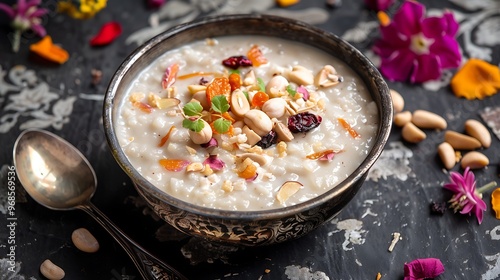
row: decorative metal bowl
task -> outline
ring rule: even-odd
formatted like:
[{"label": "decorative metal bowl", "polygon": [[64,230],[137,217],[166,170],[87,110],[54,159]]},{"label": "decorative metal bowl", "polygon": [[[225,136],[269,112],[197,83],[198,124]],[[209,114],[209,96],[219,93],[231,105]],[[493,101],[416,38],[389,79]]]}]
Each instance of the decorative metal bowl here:
[{"label": "decorative metal bowl", "polygon": [[[249,246],[273,244],[297,238],[310,232],[337,215],[350,202],[362,185],[370,169],[380,155],[389,136],[392,122],[393,109],[388,86],[374,65],[358,50],[334,34],[295,20],[272,16],[260,15],[229,15],[203,19],[177,26],[149,40],[133,52],[121,65],[112,78],[106,93],[103,114],[106,137],[114,157],[121,167],[132,180],[138,192],[159,216],[178,230],[187,234],[226,244],[245,245]],[[378,108],[379,126],[373,147],[365,159],[345,180],[322,195],[299,204],[277,209],[257,211],[235,211],[211,209],[185,202],[162,191],[145,179],[132,165],[121,148],[115,132],[115,122],[117,118],[119,106],[131,82],[139,72],[167,51],[197,40],[225,35],[262,35],[287,39],[304,43],[331,54],[347,64],[362,78]]]}]

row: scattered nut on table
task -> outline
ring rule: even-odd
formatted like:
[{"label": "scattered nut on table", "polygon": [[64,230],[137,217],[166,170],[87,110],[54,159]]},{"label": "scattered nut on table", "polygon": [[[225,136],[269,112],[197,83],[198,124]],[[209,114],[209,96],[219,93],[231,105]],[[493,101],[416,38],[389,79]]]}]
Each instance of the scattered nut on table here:
[{"label": "scattered nut on table", "polygon": [[410,122],[403,126],[402,132],[402,136],[405,141],[412,143],[418,143],[422,141],[426,138],[426,134],[420,129],[412,123]]},{"label": "scattered nut on table", "polygon": [[72,241],[75,246],[80,250],[84,252],[91,253],[97,252],[98,251],[100,247],[98,242],[96,238],[85,228],[79,228],[75,230],[74,230],[71,236]]},{"label": "scattered nut on table", "polygon": [[431,112],[424,110],[417,110],[413,112],[412,121],[413,124],[422,129],[444,129],[447,127],[447,123],[445,119],[442,117],[432,112]]},{"label": "scattered nut on table", "polygon": [[481,147],[481,143],[475,138],[464,134],[449,130],[448,129],[445,133],[444,137],[445,141],[449,143],[454,149],[459,150],[474,150]]},{"label": "scattered nut on table", "polygon": [[64,278],[65,277],[65,273],[63,269],[56,265],[51,261],[47,258],[40,266],[40,271],[43,276],[50,280],[59,280]]},{"label": "scattered nut on table", "polygon": [[479,152],[475,151],[473,151],[466,153],[462,158],[461,163],[461,167],[465,169],[467,166],[471,169],[479,169],[484,167],[488,165],[489,164],[489,160],[487,156]]},{"label": "scattered nut on table", "polygon": [[465,122],[465,130],[467,134],[477,139],[481,144],[484,148],[486,148],[490,147],[491,143],[491,135],[488,130],[482,123],[478,121],[473,119],[470,119]]},{"label": "scattered nut on table", "polygon": [[455,151],[452,146],[448,143],[446,142],[442,142],[438,147],[438,154],[445,168],[449,170],[453,168],[455,166],[456,162],[456,156]]},{"label": "scattered nut on table", "polygon": [[394,106],[394,112],[397,113],[402,112],[405,103],[403,98],[400,93],[392,89],[390,89],[390,93],[392,98],[393,108]]},{"label": "scattered nut on table", "polygon": [[397,126],[402,127],[407,123],[411,122],[412,118],[412,113],[409,111],[404,111],[402,112],[396,113],[394,116],[394,124]]}]

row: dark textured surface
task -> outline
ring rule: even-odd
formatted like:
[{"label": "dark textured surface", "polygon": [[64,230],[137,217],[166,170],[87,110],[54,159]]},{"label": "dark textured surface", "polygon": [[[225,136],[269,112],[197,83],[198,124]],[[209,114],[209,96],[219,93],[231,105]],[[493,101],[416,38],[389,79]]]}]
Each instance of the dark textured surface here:
[{"label": "dark textured surface", "polygon": [[[443,131],[427,131],[427,140],[417,145],[401,144],[400,129],[394,128],[386,149],[389,160],[380,162],[386,166],[393,164],[394,174],[367,181],[352,201],[334,221],[295,241],[267,247],[238,249],[206,243],[180,234],[155,217],[139,198],[130,181],[113,159],[105,141],[101,120],[102,102],[80,98],[73,105],[72,113],[61,129],[51,127],[47,128],[71,142],[86,155],[96,171],[99,183],[93,202],[135,240],[192,279],[293,279],[286,275],[286,268],[294,265],[310,269],[318,275],[322,272],[331,279],[375,279],[376,272],[381,272],[384,279],[403,279],[403,264],[417,258],[435,257],[442,260],[446,271],[439,279],[498,279],[500,271],[500,222],[495,219],[488,194],[483,197],[488,206],[483,223],[479,226],[475,218],[456,214],[449,210],[443,215],[432,215],[429,206],[432,201],[446,201],[452,194],[440,188],[448,179],[436,154],[436,147],[443,139]],[[18,225],[16,229],[16,258],[21,268],[15,279],[42,279],[38,269],[41,262],[47,258],[64,268],[69,279],[138,279],[138,274],[123,250],[89,217],[81,211],[59,212],[46,209],[34,202],[17,186],[16,214]],[[108,8],[91,20],[75,21],[63,15],[52,14],[45,26],[55,42],[60,44],[71,53],[71,59],[66,64],[59,66],[42,63],[29,54],[27,45],[39,39],[26,37],[19,54],[12,55],[6,36],[10,36],[10,28],[0,25],[0,64],[4,72],[19,64],[35,71],[38,78],[48,84],[50,90],[61,97],[77,96],[81,93],[102,95],[113,73],[125,58],[137,46],[124,44],[125,35],[112,44],[101,48],[90,48],[88,41],[103,22],[116,19],[123,24],[124,34],[128,34],[146,26],[150,12],[141,1],[126,1],[110,0]],[[404,96],[407,110],[426,109],[446,117],[450,129],[463,131],[464,121],[469,118],[479,119],[479,111],[486,106],[500,106],[500,96],[496,95],[482,100],[468,101],[456,98],[447,87],[432,92],[422,87],[400,83],[389,84]],[[375,15],[365,10],[359,1],[344,1],[341,9],[328,10],[329,20],[317,26],[340,35],[356,26],[359,21],[375,20]],[[0,162],[2,166],[2,186],[5,186],[5,167],[11,165],[11,150],[15,139],[20,132],[19,124],[34,117],[27,114],[20,116],[17,124],[6,133],[0,133]],[[70,243],[71,232],[78,227],[87,227],[101,243],[101,250],[93,255],[80,252]],[[491,166],[475,172],[479,186],[497,179],[500,148],[499,139],[493,138],[491,147],[482,151],[490,158]],[[8,232],[4,224],[6,214],[0,216],[0,258],[6,257]],[[103,71],[102,82],[95,86],[91,85],[90,71],[93,67]],[[305,9],[311,6],[325,8],[323,1],[302,1],[291,10]],[[433,8],[459,8],[448,1],[421,1]],[[402,237],[392,253],[387,251],[394,232],[400,232]],[[2,112],[9,102],[7,98],[15,92],[8,90],[0,95]],[[493,62],[498,65],[500,49],[497,44],[493,49]],[[357,230],[349,231],[342,227],[348,222],[359,226]],[[369,45],[364,42],[355,45],[363,51],[369,50]]]}]

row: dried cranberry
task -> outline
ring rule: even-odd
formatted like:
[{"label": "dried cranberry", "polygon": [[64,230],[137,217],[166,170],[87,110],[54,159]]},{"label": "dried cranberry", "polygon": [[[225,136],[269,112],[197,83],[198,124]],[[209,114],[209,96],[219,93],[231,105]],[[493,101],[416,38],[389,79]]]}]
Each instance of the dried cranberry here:
[{"label": "dried cranberry", "polygon": [[260,141],[255,144],[257,145],[264,149],[271,147],[272,145],[277,143],[277,133],[274,131],[270,131],[267,135],[263,136]]},{"label": "dried cranberry", "polygon": [[223,65],[232,69],[236,69],[240,67],[241,66],[252,66],[252,62],[245,56],[232,56],[222,61],[222,63]]},{"label": "dried cranberry", "polygon": [[317,115],[307,112],[302,112],[304,113],[299,113],[288,118],[288,127],[292,133],[295,133],[306,132],[315,128],[319,126],[322,120],[321,116]]}]

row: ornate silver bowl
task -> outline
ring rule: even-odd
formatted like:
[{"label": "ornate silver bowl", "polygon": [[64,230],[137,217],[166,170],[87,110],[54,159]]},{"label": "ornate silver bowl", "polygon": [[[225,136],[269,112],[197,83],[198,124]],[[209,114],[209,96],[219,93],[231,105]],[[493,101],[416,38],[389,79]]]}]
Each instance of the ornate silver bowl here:
[{"label": "ornate silver bowl", "polygon": [[[197,21],[177,26],[149,40],[128,56],[118,69],[112,78],[106,93],[103,112],[104,126],[108,143],[117,162],[131,179],[139,193],[159,216],[178,230],[187,234],[222,243],[251,246],[278,243],[297,238],[310,232],[334,217],[350,202],[362,185],[369,171],[381,153],[390,133],[393,111],[391,99],[388,87],[378,70],[361,52],[343,40],[331,33],[298,21],[273,16],[257,15],[229,15],[202,19]],[[115,131],[114,123],[117,118],[118,107],[130,83],[139,72],[165,52],[196,40],[225,35],[262,35],[283,38],[304,43],[329,53],[348,64],[361,77],[378,107],[379,119],[379,126],[373,147],[365,159],[350,176],[335,187],[320,196],[296,205],[277,209],[247,212],[210,209],[185,202],[171,196],[155,187],[135,170],[120,147]]]}]

